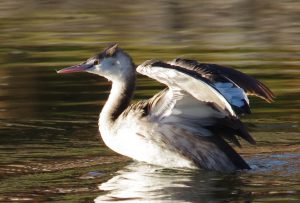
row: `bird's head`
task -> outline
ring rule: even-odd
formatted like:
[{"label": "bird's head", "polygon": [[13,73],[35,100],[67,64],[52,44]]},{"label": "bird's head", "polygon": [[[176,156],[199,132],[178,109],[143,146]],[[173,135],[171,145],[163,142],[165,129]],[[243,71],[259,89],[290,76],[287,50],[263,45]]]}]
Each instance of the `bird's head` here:
[{"label": "bird's head", "polygon": [[87,72],[99,75],[104,77],[112,81],[122,81],[126,80],[135,73],[134,65],[130,56],[117,46],[119,45],[115,43],[109,46],[100,53],[90,58],[86,61],[78,65],[73,66],[62,69],[56,72],[62,74],[77,72]]}]

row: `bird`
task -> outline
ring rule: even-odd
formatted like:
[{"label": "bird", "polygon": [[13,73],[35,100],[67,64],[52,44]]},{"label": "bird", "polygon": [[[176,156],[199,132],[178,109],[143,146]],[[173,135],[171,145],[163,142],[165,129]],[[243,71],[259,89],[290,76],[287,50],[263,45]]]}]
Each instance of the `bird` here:
[{"label": "bird", "polygon": [[[222,172],[232,172],[251,169],[247,162],[240,156],[234,148],[241,146],[240,142],[241,138],[254,145],[256,142],[240,119],[240,115],[251,114],[248,95],[254,95],[270,103],[274,101],[275,95],[267,86],[253,77],[232,68],[219,65],[199,62],[195,60],[180,58],[167,62],[159,60],[148,60],[137,67],[128,53],[119,47],[118,43],[112,43],[101,52],[93,56],[80,64],[61,69],[56,73],[63,74],[78,72],[86,72],[98,75],[112,81],[111,90],[107,101],[101,110],[98,123],[100,134],[104,143],[111,149],[120,154],[142,162],[167,168],[192,168]],[[139,101],[135,103],[131,103],[135,89],[137,73],[147,76],[167,86],[149,99]]]}]

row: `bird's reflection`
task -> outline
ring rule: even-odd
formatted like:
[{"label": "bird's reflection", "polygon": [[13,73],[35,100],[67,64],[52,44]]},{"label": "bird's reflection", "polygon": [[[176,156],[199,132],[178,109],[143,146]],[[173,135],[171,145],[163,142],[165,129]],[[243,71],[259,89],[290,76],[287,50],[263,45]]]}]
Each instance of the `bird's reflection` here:
[{"label": "bird's reflection", "polygon": [[115,176],[103,184],[99,185],[100,190],[105,191],[104,195],[98,196],[95,200],[95,202],[109,202],[113,201],[130,202],[224,202],[233,200],[251,202],[251,198],[250,195],[242,191],[241,188],[242,181],[238,174],[223,174],[198,170],[174,170],[166,169],[141,163],[134,162],[117,172]]}]

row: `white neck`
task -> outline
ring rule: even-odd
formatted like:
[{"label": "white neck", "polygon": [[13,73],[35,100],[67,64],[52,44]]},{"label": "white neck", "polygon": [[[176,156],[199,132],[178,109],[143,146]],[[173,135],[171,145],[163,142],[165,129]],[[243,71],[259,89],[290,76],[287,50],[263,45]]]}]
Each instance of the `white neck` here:
[{"label": "white neck", "polygon": [[105,71],[101,74],[112,81],[112,86],[111,91],[109,97],[100,114],[99,123],[99,129],[102,136],[104,135],[108,136],[111,134],[111,130],[114,124],[117,119],[121,114],[128,106],[131,100],[135,87],[136,73],[134,65],[129,55],[124,52],[119,51],[115,57],[114,65],[112,67],[112,60],[106,59],[107,65],[103,59],[102,63],[102,69]]},{"label": "white neck", "polygon": [[111,91],[109,97],[102,110],[100,114],[99,123],[99,127],[101,134],[110,132],[110,131],[113,126],[114,122],[118,117],[128,106],[131,100],[135,87],[135,75],[134,73],[133,78],[131,78],[125,82],[113,82],[112,85]]}]

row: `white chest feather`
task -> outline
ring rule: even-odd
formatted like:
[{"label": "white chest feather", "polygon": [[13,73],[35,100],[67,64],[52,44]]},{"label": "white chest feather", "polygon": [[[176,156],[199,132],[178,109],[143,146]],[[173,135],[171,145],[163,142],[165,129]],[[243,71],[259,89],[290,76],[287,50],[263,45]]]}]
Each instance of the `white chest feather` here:
[{"label": "white chest feather", "polygon": [[111,132],[107,129],[100,128],[101,135],[106,145],[114,151],[125,156],[127,156],[139,161],[141,161],[152,164],[157,165],[168,167],[182,167],[195,168],[194,164],[177,153],[171,151],[161,145],[159,145],[151,140],[146,138],[142,135],[137,132],[142,129],[137,129],[136,125],[125,125],[119,126],[119,129],[115,133]]}]

